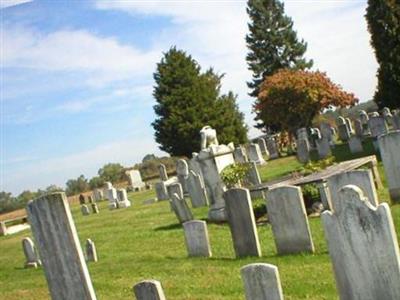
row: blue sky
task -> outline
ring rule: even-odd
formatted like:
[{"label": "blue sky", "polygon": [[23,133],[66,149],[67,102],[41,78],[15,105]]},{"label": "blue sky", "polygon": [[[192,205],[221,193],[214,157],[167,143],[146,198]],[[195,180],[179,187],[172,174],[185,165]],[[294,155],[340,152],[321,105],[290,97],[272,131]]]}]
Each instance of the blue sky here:
[{"label": "blue sky", "polygon": [[[245,62],[246,48],[244,39],[247,29],[246,1],[35,1],[1,0],[1,24],[1,134],[0,189],[17,194],[26,189],[35,190],[53,184],[64,186],[65,181],[83,174],[89,178],[95,175],[100,167],[109,162],[118,162],[130,167],[148,153],[162,154],[154,141],[151,123],[155,117],[152,107],[155,103],[152,97],[153,75],[157,63],[170,46],[175,45],[193,55],[203,68],[214,67],[218,72],[226,73],[223,82],[223,91],[232,90],[239,95],[239,107],[246,115],[246,122],[252,127],[251,100],[247,95],[246,81],[251,77]],[[375,75],[377,66],[369,41],[365,18],[366,1],[285,1],[285,12],[292,17],[299,36],[308,42],[307,57],[314,59],[314,69],[325,71],[335,81],[364,101],[371,99],[376,85]],[[251,137],[259,133],[254,129],[250,130]]]}]

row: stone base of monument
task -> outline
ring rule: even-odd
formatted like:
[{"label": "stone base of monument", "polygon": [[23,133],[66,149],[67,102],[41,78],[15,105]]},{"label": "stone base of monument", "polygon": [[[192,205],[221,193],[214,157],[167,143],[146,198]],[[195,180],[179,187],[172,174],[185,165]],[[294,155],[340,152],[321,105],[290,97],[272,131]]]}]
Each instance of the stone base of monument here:
[{"label": "stone base of monument", "polygon": [[126,208],[131,206],[131,202],[128,200],[124,200],[126,201],[119,201],[118,204],[119,208]]}]

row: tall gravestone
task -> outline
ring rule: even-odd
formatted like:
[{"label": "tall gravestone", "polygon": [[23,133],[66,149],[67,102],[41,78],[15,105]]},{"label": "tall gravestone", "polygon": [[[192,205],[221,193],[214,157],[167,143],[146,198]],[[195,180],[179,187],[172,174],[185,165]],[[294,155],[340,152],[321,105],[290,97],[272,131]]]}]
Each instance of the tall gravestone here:
[{"label": "tall gravestone", "polygon": [[155,183],[155,188],[157,199],[160,201],[164,200],[168,200],[169,198],[169,197],[166,184],[162,181]]},{"label": "tall gravestone", "polygon": [[284,300],[281,284],[278,268],[274,265],[262,263],[254,263],[245,266],[241,268],[241,275],[244,286],[245,292],[246,300]]},{"label": "tall gravestone", "polygon": [[277,143],[274,137],[269,137],[271,138],[267,138],[266,143],[267,149],[269,153],[269,158],[271,159],[275,159],[279,157],[279,152]]},{"label": "tall gravestone", "polygon": [[373,138],[377,138],[379,136],[387,133],[388,131],[386,123],[384,118],[378,115],[379,116],[373,116],[369,118],[368,123],[369,128],[371,133],[371,135]]},{"label": "tall gravestone", "polygon": [[363,137],[369,136],[371,134],[368,123],[369,117],[365,110],[360,110],[359,115],[359,119],[361,123],[363,131],[362,136],[363,134]]},{"label": "tall gravestone", "polygon": [[351,135],[351,132],[347,121],[346,123],[346,119],[342,117],[338,117],[336,121],[337,123],[338,132],[339,138],[342,142],[347,142]]},{"label": "tall gravestone", "polygon": [[338,204],[339,198],[338,193],[341,188],[346,185],[354,185],[360,188],[371,204],[371,205],[376,207],[379,203],[377,194],[372,173],[370,170],[353,170],[351,171],[343,172],[332,176],[327,179],[327,184],[330,192],[331,198],[331,203],[333,210],[335,209]]},{"label": "tall gravestone", "polygon": [[327,139],[330,145],[334,144],[334,138],[331,125],[329,123],[323,122],[320,125],[320,127],[321,135],[323,139]]},{"label": "tall gravestone", "polygon": [[323,138],[319,139],[318,139],[314,142],[316,142],[316,146],[319,158],[322,159],[324,159],[331,155],[331,151],[330,144],[328,138],[321,137]]},{"label": "tall gravestone", "polygon": [[182,223],[193,220],[193,215],[184,198],[180,197],[177,193],[173,193],[171,200],[171,206],[179,222]]},{"label": "tall gravestone", "polygon": [[252,143],[248,145],[247,150],[247,151],[249,162],[254,162],[257,164],[261,165],[266,163],[262,155],[262,153],[258,144]]},{"label": "tall gravestone", "polygon": [[275,242],[278,254],[289,254],[305,252],[314,252],[314,247],[312,239],[301,189],[300,187],[290,186],[283,186],[271,189],[267,193],[267,207],[268,219],[271,224]]},{"label": "tall gravestone", "polygon": [[360,153],[363,152],[363,148],[361,139],[360,137],[356,135],[352,135],[349,139],[348,143],[349,149],[352,154]]},{"label": "tall gravestone", "polygon": [[297,158],[302,164],[307,163],[310,159],[310,153],[309,155],[310,150],[310,146],[308,140],[309,139],[298,139],[297,142]]},{"label": "tall gravestone", "polygon": [[182,159],[178,159],[176,163],[176,168],[177,176],[178,180],[182,187],[183,191],[186,195],[187,192],[188,194],[187,181],[189,174],[189,168],[187,163],[186,160]]},{"label": "tall gravestone", "polygon": [[380,153],[381,155],[385,173],[391,199],[395,202],[400,202],[400,130],[398,130],[382,136],[380,136],[378,140]]},{"label": "tall gravestone", "polygon": [[184,232],[185,236],[185,241],[189,257],[190,256],[211,257],[212,254],[211,251],[208,233],[206,221],[194,220],[192,221],[188,221],[183,223]]},{"label": "tall gravestone", "polygon": [[28,203],[27,208],[29,222],[38,247],[50,293],[53,300],[81,299],[94,300],[96,297],[79,241],[75,226],[72,218],[67,199],[64,193],[55,193],[42,196]]},{"label": "tall gravestone", "polygon": [[261,252],[255,220],[249,191],[246,189],[236,188],[228,190],[224,193],[224,197],[226,204],[226,209],[228,221],[232,237],[235,252],[237,257],[254,256],[261,256]]},{"label": "tall gravestone", "polygon": [[136,284],[133,288],[134,293],[137,300],[166,300],[162,287],[160,282],[155,280],[145,280]]},{"label": "tall gravestone", "polygon": [[37,268],[37,267],[42,265],[41,261],[38,254],[35,246],[31,238],[27,237],[22,240],[23,253],[24,252],[26,260],[25,265],[24,263],[25,268]]},{"label": "tall gravestone", "polygon": [[158,167],[160,179],[163,181],[167,181],[168,180],[168,176],[167,172],[166,167],[164,164],[160,164]]},{"label": "tall gravestone", "polygon": [[195,207],[207,206],[208,204],[208,199],[205,187],[203,182],[200,176],[193,171],[192,170],[189,172],[189,176],[187,182],[187,186],[189,195],[191,199],[192,206]]},{"label": "tall gravestone", "polygon": [[363,128],[361,120],[357,119],[355,119],[354,122],[354,131],[356,136],[360,138],[364,137],[363,136]]},{"label": "tall gravestone", "polygon": [[362,190],[353,185],[347,185],[339,190],[338,195],[340,204],[334,212],[326,211],[322,214],[322,220],[329,251],[333,266],[338,291],[341,299],[361,299],[365,300],[388,299],[400,299],[400,258],[398,244],[390,209],[386,202],[376,207],[372,206],[363,195]]},{"label": "tall gravestone", "polygon": [[[257,166],[255,162],[248,163],[249,167],[245,180],[246,182],[246,186],[251,187],[259,185],[262,183],[261,178],[258,171]],[[264,199],[264,192],[261,190],[253,190],[255,191],[250,191],[251,197],[253,199],[259,198]]]},{"label": "tall gravestone", "polygon": [[239,145],[240,146],[236,147],[233,153],[235,162],[238,163],[244,163],[248,162],[248,159],[245,148],[244,147]]},{"label": "tall gravestone", "polygon": [[269,153],[266,145],[266,142],[264,138],[260,138],[257,140],[257,144],[259,145],[260,150],[263,156],[264,155],[268,155],[269,157]]},{"label": "tall gravestone", "polygon": [[139,170],[131,170],[127,172],[127,173],[129,180],[131,186],[133,190],[139,190],[143,189],[146,185],[145,182],[142,181],[142,178]]}]

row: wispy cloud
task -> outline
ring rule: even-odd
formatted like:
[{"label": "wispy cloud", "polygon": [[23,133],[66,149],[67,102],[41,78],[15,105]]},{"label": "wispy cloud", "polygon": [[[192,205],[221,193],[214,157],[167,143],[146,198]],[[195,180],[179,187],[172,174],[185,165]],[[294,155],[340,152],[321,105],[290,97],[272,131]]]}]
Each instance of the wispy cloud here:
[{"label": "wispy cloud", "polygon": [[0,9],[6,8],[9,7],[15,6],[26,3],[32,2],[34,0],[3,0],[1,1],[0,2]]}]

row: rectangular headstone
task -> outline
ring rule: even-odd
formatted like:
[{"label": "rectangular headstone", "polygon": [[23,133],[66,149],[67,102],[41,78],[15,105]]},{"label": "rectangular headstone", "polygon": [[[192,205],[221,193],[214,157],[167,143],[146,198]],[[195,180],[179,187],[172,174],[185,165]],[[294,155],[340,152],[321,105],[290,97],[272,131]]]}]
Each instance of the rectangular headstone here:
[{"label": "rectangular headstone", "polygon": [[27,237],[22,240],[23,253],[24,252],[26,260],[24,267],[27,268],[36,268],[39,266],[41,266],[41,262],[33,242],[29,237]]},{"label": "rectangular headstone", "polygon": [[305,252],[314,252],[314,247],[312,239],[301,189],[300,187],[290,186],[283,186],[271,189],[267,193],[267,207],[268,219],[271,224],[275,242],[278,254],[291,254]]},{"label": "rectangular headstone", "polygon": [[266,142],[264,138],[259,138],[257,141],[258,144],[261,152],[263,156],[264,155],[269,155],[268,150],[266,144]]},{"label": "rectangular headstone", "polygon": [[237,257],[254,256],[261,256],[261,252],[256,225],[249,192],[248,189],[236,188],[228,190],[224,193],[224,197],[226,204],[226,211],[235,251]]},{"label": "rectangular headstone", "polygon": [[360,153],[363,152],[363,148],[361,138],[358,136],[355,135],[351,136],[348,142],[349,149],[352,154]]},{"label": "rectangular headstone", "polygon": [[385,173],[391,199],[395,202],[400,202],[400,130],[378,137],[380,138],[378,140],[380,153],[381,155]]},{"label": "rectangular headstone", "polygon": [[274,159],[279,157],[279,153],[278,146],[274,138],[268,138],[266,141],[266,143],[267,149],[269,153],[269,157],[270,159]]},{"label": "rectangular headstone", "polygon": [[183,188],[182,190],[182,185],[179,183],[173,183],[169,185],[168,184],[167,188],[169,199],[172,199],[174,194],[176,193],[179,197],[179,198],[183,199],[184,197]]},{"label": "rectangular headstone", "polygon": [[318,153],[320,159],[322,159],[326,158],[331,155],[331,150],[329,141],[327,138],[323,138],[321,139],[317,139],[316,141],[316,145]]},{"label": "rectangular headstone", "polygon": [[161,164],[158,166],[159,174],[161,181],[166,181],[168,180],[168,176],[166,168],[167,167],[163,164]]},{"label": "rectangular headstone", "polygon": [[162,287],[160,282],[155,280],[146,280],[140,282],[136,284],[133,288],[134,293],[137,300],[166,300]]},{"label": "rectangular headstone", "polygon": [[194,220],[192,221],[184,222],[183,225],[187,250],[189,256],[211,257],[212,254],[211,251],[206,221]]},{"label": "rectangular headstone", "polygon": [[169,198],[169,197],[166,185],[165,184],[162,180],[161,182],[156,182],[155,185],[155,189],[157,198],[159,201],[168,200]]},{"label": "rectangular headstone", "polygon": [[372,137],[376,138],[379,136],[388,132],[386,123],[384,118],[380,116],[371,116],[368,121],[368,124],[371,134]]},{"label": "rectangular headstone", "polygon": [[248,158],[245,150],[244,147],[240,146],[239,146],[237,147],[236,147],[233,153],[234,157],[236,163],[244,163],[248,162]]},{"label": "rectangular headstone", "polygon": [[309,139],[298,139],[297,142],[297,158],[302,164],[307,163],[310,159],[310,153],[309,155],[310,150],[310,146],[308,140]]},{"label": "rectangular headstone", "polygon": [[365,300],[388,299],[400,299],[400,260],[398,244],[390,209],[386,202],[374,208],[367,200],[360,189],[353,185],[347,185],[339,190],[338,195],[340,204],[334,212],[326,211],[322,214],[322,220],[329,251],[333,266],[338,291],[341,299],[359,299]]},{"label": "rectangular headstone", "polygon": [[278,268],[274,265],[262,263],[254,263],[245,266],[241,268],[241,275],[244,285],[246,300],[284,300],[283,295]]},{"label": "rectangular headstone", "polygon": [[182,223],[193,220],[193,215],[184,198],[179,196],[176,192],[172,196],[171,201],[170,199],[171,206],[179,222]]},{"label": "rectangular headstone", "polygon": [[93,262],[97,262],[98,260],[97,254],[96,247],[94,243],[91,239],[87,239],[86,242],[85,248],[86,252],[86,255],[87,261]]},{"label": "rectangular headstone", "polygon": [[27,208],[29,222],[39,250],[51,296],[53,300],[82,299],[89,299],[94,300],[96,297],[79,241],[75,226],[72,218],[67,199],[64,193],[56,193],[46,195],[29,202]]},{"label": "rectangular headstone", "polygon": [[131,186],[133,189],[134,190],[138,190],[142,189],[146,186],[145,182],[142,181],[142,178],[139,170],[131,170],[127,172]]},{"label": "rectangular headstone", "polygon": [[190,198],[191,198],[192,207],[196,207],[207,206],[208,204],[208,199],[205,187],[200,176],[193,171],[191,169],[187,182],[187,186]]},{"label": "rectangular headstone", "polygon": [[252,143],[248,145],[247,150],[248,158],[250,162],[254,162],[257,164],[264,164],[266,163],[262,155],[260,148],[258,144],[256,144]]}]

